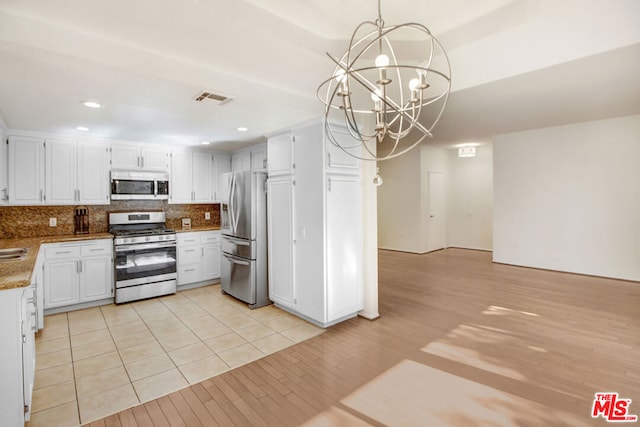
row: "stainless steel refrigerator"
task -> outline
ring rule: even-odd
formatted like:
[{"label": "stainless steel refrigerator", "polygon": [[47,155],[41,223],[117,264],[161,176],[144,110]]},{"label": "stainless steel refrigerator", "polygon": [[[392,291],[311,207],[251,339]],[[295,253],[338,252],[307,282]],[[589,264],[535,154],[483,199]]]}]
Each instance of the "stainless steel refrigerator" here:
[{"label": "stainless steel refrigerator", "polygon": [[228,183],[227,202],[221,205],[222,256],[221,267],[221,281],[222,291],[248,304],[250,308],[258,308],[269,304],[267,284],[267,246],[266,173],[243,171],[230,173],[225,177]]}]

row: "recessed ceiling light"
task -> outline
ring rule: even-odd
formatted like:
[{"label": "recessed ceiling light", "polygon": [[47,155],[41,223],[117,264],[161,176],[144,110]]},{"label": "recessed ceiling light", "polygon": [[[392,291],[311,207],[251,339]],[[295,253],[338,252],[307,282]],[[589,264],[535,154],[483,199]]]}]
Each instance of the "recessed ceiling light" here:
[{"label": "recessed ceiling light", "polygon": [[243,132],[247,132],[248,130],[248,128],[244,127],[239,127],[238,126],[237,131]]},{"label": "recessed ceiling light", "polygon": [[200,144],[203,145],[208,145],[211,143],[207,141],[201,141]]},{"label": "recessed ceiling light", "polygon": [[77,126],[75,129],[79,131],[89,131],[89,128],[87,127],[81,126]]},{"label": "recessed ceiling light", "polygon": [[101,104],[98,103],[93,101],[86,101],[82,103],[84,104],[83,105],[87,107],[96,109],[101,108]]}]

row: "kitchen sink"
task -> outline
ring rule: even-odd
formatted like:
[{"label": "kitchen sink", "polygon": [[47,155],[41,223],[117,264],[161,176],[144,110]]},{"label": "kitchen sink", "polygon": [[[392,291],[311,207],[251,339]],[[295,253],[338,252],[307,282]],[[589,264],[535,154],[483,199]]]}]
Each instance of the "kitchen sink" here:
[{"label": "kitchen sink", "polygon": [[7,248],[5,249],[0,249],[0,262],[5,261],[13,261],[20,260],[24,259],[28,252],[28,248]]}]

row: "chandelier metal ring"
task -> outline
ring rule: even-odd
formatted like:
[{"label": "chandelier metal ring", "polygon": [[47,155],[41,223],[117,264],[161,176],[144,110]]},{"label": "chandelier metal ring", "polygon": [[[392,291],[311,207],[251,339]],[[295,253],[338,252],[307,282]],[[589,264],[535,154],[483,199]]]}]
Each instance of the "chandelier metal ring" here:
[{"label": "chandelier metal ring", "polygon": [[[427,137],[432,137],[432,130],[443,114],[451,88],[451,73],[449,60],[443,47],[424,25],[413,22],[386,27],[380,13],[380,2],[378,2],[378,20],[361,22],[353,32],[348,48],[339,59],[327,53],[335,65],[332,75],[319,85],[317,95],[325,106],[325,129],[328,140],[352,156],[365,160],[385,160],[400,156],[418,145]],[[406,36],[400,39],[404,44],[398,56],[390,38],[403,31]],[[362,30],[372,26],[376,28],[359,35]],[[345,127],[350,138],[345,138]]]}]

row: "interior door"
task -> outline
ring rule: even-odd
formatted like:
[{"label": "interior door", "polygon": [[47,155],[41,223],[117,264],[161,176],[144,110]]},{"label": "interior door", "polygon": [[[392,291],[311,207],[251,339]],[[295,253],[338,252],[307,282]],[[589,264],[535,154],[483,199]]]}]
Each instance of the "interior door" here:
[{"label": "interior door", "polygon": [[438,172],[428,172],[428,207],[427,230],[427,251],[432,251],[445,248],[447,244],[447,238],[446,199],[446,174]]}]

